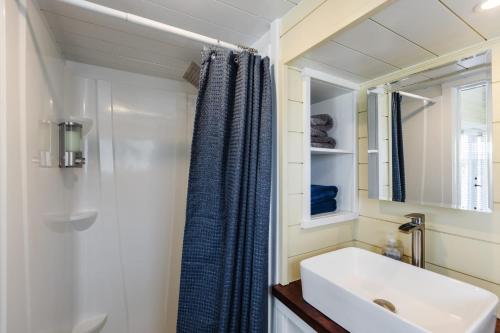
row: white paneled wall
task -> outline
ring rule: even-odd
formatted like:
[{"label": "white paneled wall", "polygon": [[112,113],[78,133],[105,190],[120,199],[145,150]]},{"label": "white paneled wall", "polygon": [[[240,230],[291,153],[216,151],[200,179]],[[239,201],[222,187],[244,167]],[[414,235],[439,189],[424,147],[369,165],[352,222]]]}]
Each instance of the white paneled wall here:
[{"label": "white paneled wall", "polygon": [[285,119],[287,135],[285,144],[287,157],[285,165],[287,178],[287,192],[283,198],[286,209],[286,220],[282,221],[283,227],[287,229],[284,233],[287,238],[288,246],[283,260],[287,260],[287,270],[283,273],[282,284],[299,279],[299,263],[303,259],[342,247],[350,245],[353,237],[353,222],[348,222],[322,227],[307,229],[301,229],[303,198],[303,159],[302,146],[304,131],[304,127],[310,124],[304,124],[304,116],[301,71],[295,68],[288,67],[286,72],[287,94],[287,105]]},{"label": "white paneled wall", "polygon": [[[495,44],[492,51],[493,111],[494,161],[493,177],[494,187],[494,212],[490,214],[390,202],[368,199],[368,192],[366,188],[366,181],[368,170],[365,166],[366,146],[364,137],[360,137],[359,181],[360,217],[355,224],[354,238],[356,245],[377,251],[384,245],[388,233],[393,232],[401,239],[405,249],[405,254],[411,253],[409,236],[398,232],[399,225],[405,222],[404,215],[411,212],[418,212],[426,214],[427,231],[426,236],[426,267],[431,270],[481,287],[489,290],[500,296],[500,156],[500,44]],[[366,94],[361,94],[359,113],[360,125],[360,134],[366,112]]]}]

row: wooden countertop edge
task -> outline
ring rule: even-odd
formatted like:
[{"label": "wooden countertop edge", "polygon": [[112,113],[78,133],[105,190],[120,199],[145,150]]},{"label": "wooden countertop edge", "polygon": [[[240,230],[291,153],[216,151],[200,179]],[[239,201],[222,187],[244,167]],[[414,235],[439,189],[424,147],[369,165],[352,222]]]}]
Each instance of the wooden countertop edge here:
[{"label": "wooden countertop edge", "polygon": [[[305,301],[302,296],[302,292],[301,281],[300,280],[289,283],[286,287],[280,284],[272,286],[272,294],[293,312],[316,331],[320,333],[347,333],[349,332],[324,315],[319,311]],[[500,319],[497,319],[495,332],[500,333]]]},{"label": "wooden countertop edge", "polygon": [[273,286],[272,290],[272,294],[305,322],[315,330],[320,333],[349,333],[345,329],[324,315],[318,310],[306,302],[302,297],[301,281],[299,280],[289,283],[288,285],[284,286],[280,284]]}]

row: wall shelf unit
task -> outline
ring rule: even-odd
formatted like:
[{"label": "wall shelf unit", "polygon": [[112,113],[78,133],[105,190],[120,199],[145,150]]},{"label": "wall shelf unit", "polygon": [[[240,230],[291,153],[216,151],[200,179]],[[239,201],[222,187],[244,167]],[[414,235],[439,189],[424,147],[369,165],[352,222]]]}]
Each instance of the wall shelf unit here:
[{"label": "wall shelf unit", "polygon": [[350,151],[342,149],[337,149],[319,148],[311,147],[310,150],[311,154],[315,155],[332,154],[352,154],[352,151]]},{"label": "wall shelf unit", "polygon": [[[304,195],[303,208],[302,228],[308,228],[349,221],[358,218],[357,179],[357,96],[359,88],[357,84],[307,68],[302,71],[304,98],[304,133],[303,146],[304,158],[303,191]],[[328,136],[336,140],[335,149],[311,147],[311,137],[310,116],[318,114],[329,114],[333,119],[333,128],[327,131]],[[337,186],[338,192],[336,197],[337,209],[331,212],[311,215],[311,185]]]}]

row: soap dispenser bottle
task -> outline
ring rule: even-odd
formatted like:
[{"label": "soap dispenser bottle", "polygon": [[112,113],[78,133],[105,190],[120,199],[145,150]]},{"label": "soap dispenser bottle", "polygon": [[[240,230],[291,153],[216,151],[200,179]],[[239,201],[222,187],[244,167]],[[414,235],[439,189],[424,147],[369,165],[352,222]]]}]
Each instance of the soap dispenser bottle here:
[{"label": "soap dispenser bottle", "polygon": [[398,242],[393,233],[389,233],[387,240],[387,244],[383,249],[382,255],[383,253],[383,255],[396,260],[402,260],[403,252],[403,248],[398,243]]}]

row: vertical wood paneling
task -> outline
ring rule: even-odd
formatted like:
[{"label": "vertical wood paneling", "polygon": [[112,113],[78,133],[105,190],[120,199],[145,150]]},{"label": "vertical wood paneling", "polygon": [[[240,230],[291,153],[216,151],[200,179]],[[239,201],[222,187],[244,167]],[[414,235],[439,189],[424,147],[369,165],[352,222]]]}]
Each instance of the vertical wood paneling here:
[{"label": "vertical wood paneling", "polygon": [[498,43],[493,46],[492,47],[492,82],[500,82],[500,43]]},{"label": "vertical wood paneling", "polygon": [[358,185],[359,189],[368,190],[368,164],[359,164],[358,167],[358,172],[359,176],[358,181]]},{"label": "vertical wood paneling", "polygon": [[288,197],[288,226],[300,225],[302,220],[303,194],[289,194]]},{"label": "vertical wood paneling", "polygon": [[288,194],[300,194],[303,192],[302,187],[303,182],[302,181],[303,169],[302,164],[298,164],[290,163],[288,165],[288,170],[287,174],[288,180],[287,186],[288,184]]},{"label": "vertical wood paneling", "polygon": [[304,132],[303,109],[303,103],[295,101],[287,100],[287,119],[288,131],[303,133]]},{"label": "vertical wood paneling", "polygon": [[359,163],[368,163],[368,139],[366,138],[360,138],[358,141],[358,159]]},{"label": "vertical wood paneling", "polygon": [[493,193],[493,198],[494,202],[499,203],[500,203],[500,163],[494,163],[493,166],[493,185],[494,189]]},{"label": "vertical wood paneling", "polygon": [[298,69],[289,68],[287,74],[287,83],[288,97],[287,95],[288,100],[299,102],[303,102],[301,73]]},{"label": "vertical wood paneling", "polygon": [[367,112],[360,112],[362,113],[358,113],[358,137],[361,138],[367,138],[368,136]]},{"label": "vertical wood paneling", "polygon": [[288,140],[287,144],[288,148],[288,162],[291,163],[303,163],[303,133],[293,132],[288,131]]},{"label": "vertical wood paneling", "polygon": [[494,82],[492,85],[492,103],[493,121],[496,122],[500,122],[500,82]]}]

